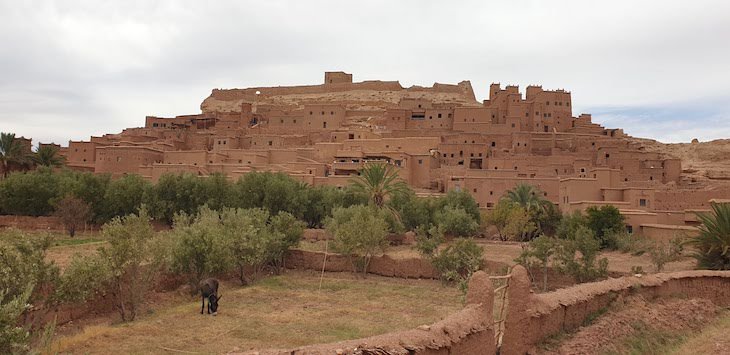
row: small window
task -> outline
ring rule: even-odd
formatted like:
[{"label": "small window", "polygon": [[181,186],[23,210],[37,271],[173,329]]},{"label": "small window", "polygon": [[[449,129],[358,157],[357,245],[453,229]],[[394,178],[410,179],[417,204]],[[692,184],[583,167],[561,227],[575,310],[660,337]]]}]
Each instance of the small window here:
[{"label": "small window", "polygon": [[423,160],[421,159],[419,159],[418,162],[419,165],[422,165],[423,164]]},{"label": "small window", "polygon": [[437,118],[442,118],[442,114],[440,112],[437,116]]},{"label": "small window", "polygon": [[640,199],[639,201],[639,205],[642,207],[646,207],[647,205],[647,200],[645,199]]}]

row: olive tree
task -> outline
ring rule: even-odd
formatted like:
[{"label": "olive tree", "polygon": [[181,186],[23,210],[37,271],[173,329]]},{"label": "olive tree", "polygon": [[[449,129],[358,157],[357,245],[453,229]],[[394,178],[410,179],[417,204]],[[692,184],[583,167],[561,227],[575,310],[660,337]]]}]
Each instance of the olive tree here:
[{"label": "olive tree", "polygon": [[333,210],[333,215],[325,224],[327,231],[334,237],[332,244],[335,251],[348,257],[353,267],[353,272],[361,272],[363,276],[367,273],[369,264],[373,256],[383,253],[388,245],[387,237],[389,228],[387,217],[388,212],[373,206],[353,206],[346,208],[337,208]]}]

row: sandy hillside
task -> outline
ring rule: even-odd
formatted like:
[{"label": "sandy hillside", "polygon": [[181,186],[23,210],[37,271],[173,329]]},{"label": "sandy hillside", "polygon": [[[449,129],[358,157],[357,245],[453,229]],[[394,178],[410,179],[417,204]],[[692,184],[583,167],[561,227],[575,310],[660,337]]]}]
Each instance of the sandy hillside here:
[{"label": "sandy hillside", "polygon": [[677,143],[667,144],[648,139],[632,138],[635,141],[640,143],[644,146],[646,151],[653,152],[657,152],[682,159],[683,172],[682,181],[686,185],[701,187],[722,184],[730,184],[730,139],[716,140],[707,142],[689,143]]}]

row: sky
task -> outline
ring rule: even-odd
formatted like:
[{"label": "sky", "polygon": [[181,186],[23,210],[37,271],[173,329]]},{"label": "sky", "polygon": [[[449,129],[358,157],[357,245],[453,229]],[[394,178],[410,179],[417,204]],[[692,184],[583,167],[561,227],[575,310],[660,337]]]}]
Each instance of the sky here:
[{"label": "sky", "polygon": [[541,84],[546,89],[565,89],[572,92],[574,114],[593,113],[594,121],[610,128],[623,128],[627,134],[670,142],[730,138],[730,0],[658,1],[525,1],[336,0],[187,1],[71,1],[0,0],[0,131],[33,138],[35,142],[56,142],[61,144],[144,125],[145,115],[166,116],[200,113],[200,104],[213,88],[320,84],[325,70],[351,72],[356,80],[398,80],[404,86],[471,81],[478,100],[486,99],[491,82],[520,85]]}]

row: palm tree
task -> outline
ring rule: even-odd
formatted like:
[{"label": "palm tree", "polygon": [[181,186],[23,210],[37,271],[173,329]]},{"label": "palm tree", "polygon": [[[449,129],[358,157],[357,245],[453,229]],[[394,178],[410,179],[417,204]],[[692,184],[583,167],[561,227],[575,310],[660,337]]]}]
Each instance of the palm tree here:
[{"label": "palm tree", "polygon": [[2,165],[3,177],[7,177],[10,171],[10,166],[13,164],[23,165],[28,163],[27,155],[23,150],[23,148],[19,141],[15,141],[15,134],[11,133],[4,133],[0,133],[0,162]]},{"label": "palm tree", "polygon": [[59,150],[57,147],[50,145],[44,145],[40,146],[36,153],[32,157],[34,162],[39,166],[48,167],[59,167],[63,165],[65,161],[64,157],[58,154]]},{"label": "palm tree", "polygon": [[699,231],[699,235],[688,242],[690,245],[694,246],[696,250],[692,255],[697,261],[697,268],[721,270],[730,270],[730,203],[711,203],[712,213],[698,213],[697,215],[702,224],[698,227]]},{"label": "palm tree", "polygon": [[379,208],[383,208],[387,198],[393,195],[403,193],[407,190],[407,186],[403,181],[399,179],[397,170],[393,165],[382,163],[366,164],[361,170],[359,176],[352,180],[353,189],[367,195],[370,203]]},{"label": "palm tree", "polygon": [[506,195],[507,199],[519,205],[529,211],[535,211],[542,210],[549,201],[545,200],[542,196],[542,192],[533,186],[528,184],[519,184],[513,189],[508,191]]}]

